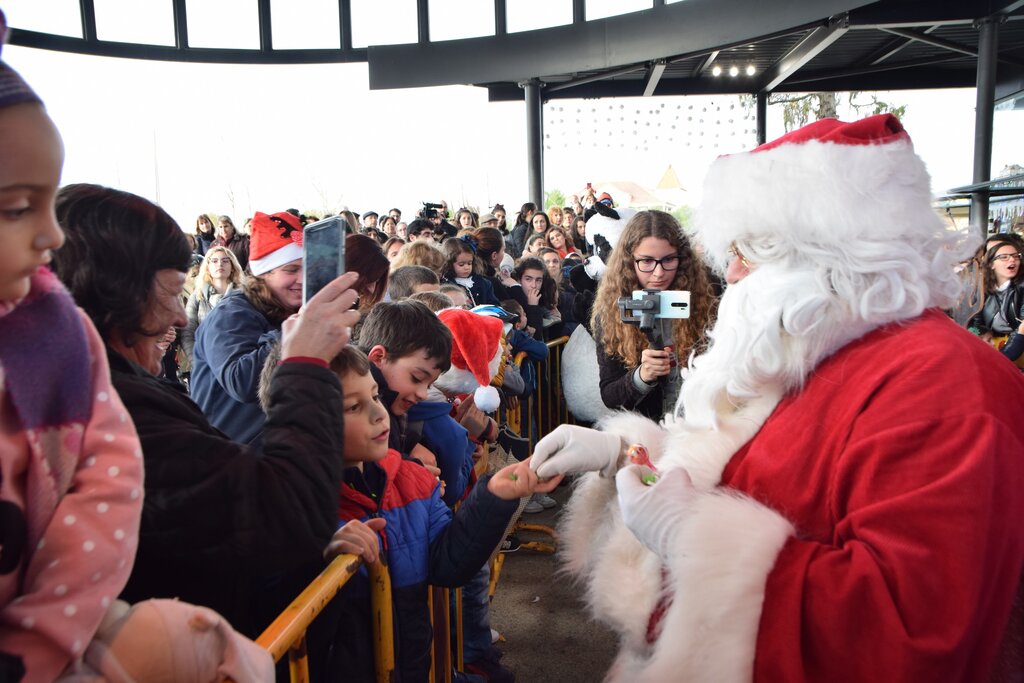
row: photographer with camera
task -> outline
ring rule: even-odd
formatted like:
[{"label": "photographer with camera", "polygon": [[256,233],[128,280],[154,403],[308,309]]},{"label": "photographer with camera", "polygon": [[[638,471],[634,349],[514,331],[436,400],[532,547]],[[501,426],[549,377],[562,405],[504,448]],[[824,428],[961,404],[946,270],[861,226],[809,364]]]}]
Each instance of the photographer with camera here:
[{"label": "photographer with camera", "polygon": [[[712,316],[713,295],[704,269],[675,218],[662,211],[642,211],[631,218],[610,257],[598,288],[591,319],[598,359],[601,399],[608,408],[632,410],[658,420],[667,412],[672,412],[681,383],[677,358],[686,359],[695,347],[704,344],[704,332]],[[691,292],[690,318],[665,321],[665,349],[655,350],[638,327],[621,321],[618,299],[631,297],[633,291],[642,290],[686,290]]]}]

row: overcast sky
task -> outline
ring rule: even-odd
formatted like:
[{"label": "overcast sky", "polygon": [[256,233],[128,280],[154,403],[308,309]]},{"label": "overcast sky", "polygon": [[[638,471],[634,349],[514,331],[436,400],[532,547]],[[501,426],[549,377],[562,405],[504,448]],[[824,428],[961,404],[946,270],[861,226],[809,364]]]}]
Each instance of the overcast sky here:
[{"label": "overcast sky", "polygon": [[[525,116],[523,103],[488,103],[486,90],[465,86],[370,92],[365,64],[250,66],[171,63],[90,57],[5,46],[4,57],[39,91],[64,137],[67,153],[64,182],[95,182],[126,189],[160,202],[183,226],[190,227],[199,211],[232,214],[239,222],[255,210],[339,208],[415,211],[420,201],[446,199],[454,209],[464,204],[484,208],[500,200],[513,212],[526,198]],[[753,147],[755,125],[733,96],[552,101],[545,105],[545,188],[574,193],[588,182],[630,180],[652,188],[670,163],[696,204],[703,174],[716,155]],[[971,182],[975,96],[973,89],[884,93],[882,99],[909,106],[904,122],[931,172],[936,193]],[[12,25],[32,27],[46,8],[52,31],[55,17],[75,11],[64,32],[77,32],[77,0],[2,0]],[[1024,134],[1020,112],[998,112],[992,169],[1023,162]],[[445,37],[493,29],[493,3],[467,0],[434,1],[431,8],[491,7]],[[166,0],[96,0],[98,19],[115,9],[129,14],[170,8]],[[523,0],[508,7],[547,8],[542,20],[559,24],[571,0]],[[354,12],[406,7],[412,0],[353,0]],[[329,38],[316,34],[315,25],[298,22],[293,29],[315,46]],[[533,28],[538,12],[509,18],[510,27]],[[769,138],[782,134],[781,115],[772,107],[769,112]],[[209,5],[189,3],[190,36],[204,38],[192,8]],[[151,42],[163,42],[166,22],[153,20]],[[587,0],[592,12],[608,12],[613,3]],[[322,9],[337,6],[336,0],[305,0]],[[221,0],[218,7],[253,4],[250,0]],[[432,31],[456,24],[432,18]],[[226,39],[210,31],[205,40]],[[274,12],[288,4],[274,0]]]}]

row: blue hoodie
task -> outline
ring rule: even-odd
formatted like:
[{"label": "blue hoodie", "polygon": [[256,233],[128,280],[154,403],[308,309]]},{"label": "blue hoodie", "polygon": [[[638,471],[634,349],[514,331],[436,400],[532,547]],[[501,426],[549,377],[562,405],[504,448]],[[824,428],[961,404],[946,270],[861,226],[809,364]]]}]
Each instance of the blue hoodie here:
[{"label": "blue hoodie", "polygon": [[419,441],[436,456],[442,479],[445,483],[444,502],[451,507],[463,497],[469,484],[473,463],[472,457],[476,447],[469,437],[467,430],[463,427],[450,415],[451,405],[445,401],[423,401],[410,408],[407,414],[408,423],[407,428],[409,433],[419,431]]}]

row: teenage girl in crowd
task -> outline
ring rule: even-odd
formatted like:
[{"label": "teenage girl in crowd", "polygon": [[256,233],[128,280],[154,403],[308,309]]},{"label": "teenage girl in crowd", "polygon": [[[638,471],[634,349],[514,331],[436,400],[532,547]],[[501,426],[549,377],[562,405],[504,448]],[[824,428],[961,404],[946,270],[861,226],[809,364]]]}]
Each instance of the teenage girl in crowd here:
[{"label": "teenage girl in crowd", "polygon": [[[685,363],[694,347],[703,343],[704,330],[709,327],[714,301],[705,270],[675,218],[662,211],[642,211],[631,218],[611,255],[598,287],[591,320],[598,357],[601,397],[607,407],[637,411],[655,420],[673,411],[681,382],[678,359]],[[640,289],[687,290],[691,293],[689,318],[664,321],[666,350],[650,349],[650,342],[637,326],[622,322],[617,301]]]},{"label": "teenage girl in crowd", "polygon": [[190,393],[211,423],[238,443],[260,446],[265,417],[258,401],[259,374],[271,345],[279,340],[282,322],[297,312],[302,303],[302,227],[298,218],[286,212],[269,215],[257,212],[253,219],[250,266],[252,276],[246,279],[239,290],[229,293],[209,314],[195,336]]},{"label": "teenage girl in crowd", "polygon": [[576,215],[573,219],[571,232],[570,232],[575,249],[584,257],[590,256],[591,254],[586,238],[586,218],[582,215]]},{"label": "teenage girl in crowd", "polygon": [[490,280],[482,275],[482,268],[477,257],[477,244],[475,238],[470,235],[459,238],[450,238],[441,245],[446,257],[446,264],[441,279],[441,283],[452,283],[462,286],[470,294],[470,307],[481,305],[498,305],[500,300],[496,295]]},{"label": "teenage girl in crowd", "polygon": [[[519,281],[527,301],[524,307],[528,325],[534,329],[534,338],[544,342],[549,335],[556,336],[554,326],[561,320],[557,307],[558,297],[556,284],[547,271],[543,262],[534,256],[521,259],[512,274],[513,278]],[[552,320],[547,325],[550,330],[545,327],[545,320]]]},{"label": "teenage girl in crowd", "polygon": [[217,237],[215,233],[215,229],[211,220],[207,214],[203,213],[197,217],[194,237],[196,242],[194,252],[200,255],[205,255]]},{"label": "teenage girl in crowd", "polygon": [[982,310],[969,321],[968,327],[971,331],[997,346],[1010,360],[1019,361],[1024,355],[1024,270],[1022,266],[1021,244],[1015,237],[1001,236],[1000,240],[988,240],[983,267],[985,297]]},{"label": "teenage girl in crowd", "polygon": [[551,227],[546,234],[546,241],[548,246],[557,251],[560,257],[564,259],[569,253],[578,253],[565,231],[559,227]]},{"label": "teenage girl in crowd", "polygon": [[360,322],[353,326],[351,335],[353,343],[357,342],[363,319],[376,304],[381,301],[388,290],[389,262],[381,247],[374,238],[364,234],[347,235],[345,248],[346,270],[359,273],[359,278],[353,287],[358,296],[357,309],[361,315]]},{"label": "teenage girl in crowd", "polygon": [[522,205],[520,210],[516,216],[516,223],[508,237],[507,248],[510,254],[516,259],[521,256],[525,248],[528,235],[531,231],[531,221],[534,214],[537,210],[536,205],[531,202],[527,202]]},{"label": "teenage girl in crowd", "polygon": [[221,246],[214,246],[206,253],[199,270],[194,288],[189,296],[186,306],[187,327],[182,331],[181,342],[182,350],[188,359],[192,358],[196,331],[198,326],[223,297],[240,286],[242,274],[240,265],[233,253],[228,248]]},{"label": "teenage girl in crowd", "polygon": [[525,307],[527,300],[520,283],[511,276],[511,269],[502,268],[502,262],[505,257],[505,241],[498,228],[478,228],[474,233],[474,237],[477,247],[477,256],[481,264],[481,275],[489,281],[497,300],[515,299],[521,306]]}]

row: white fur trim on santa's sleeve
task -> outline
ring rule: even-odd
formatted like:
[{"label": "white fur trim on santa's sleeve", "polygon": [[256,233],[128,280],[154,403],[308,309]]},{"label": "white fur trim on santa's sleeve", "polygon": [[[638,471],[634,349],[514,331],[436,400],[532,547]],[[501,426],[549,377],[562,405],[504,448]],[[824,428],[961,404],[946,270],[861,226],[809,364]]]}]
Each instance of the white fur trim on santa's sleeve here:
[{"label": "white fur trim on santa's sleeve", "polygon": [[667,562],[674,591],[674,601],[662,621],[661,635],[649,657],[640,658],[624,652],[617,663],[614,681],[713,681],[720,683],[751,680],[766,582],[781,549],[794,531],[792,524],[776,512],[749,498],[722,489],[699,496],[691,514],[682,524],[674,540],[675,551]]}]

